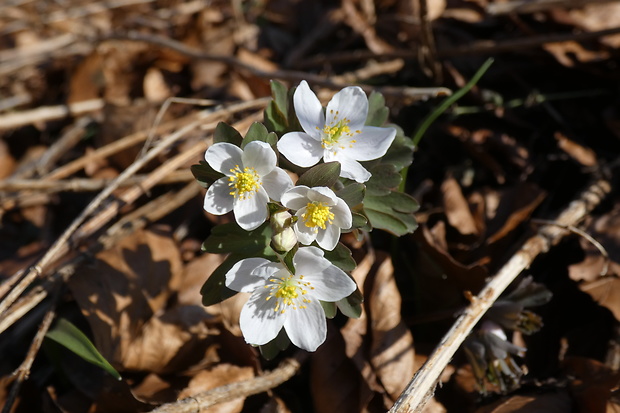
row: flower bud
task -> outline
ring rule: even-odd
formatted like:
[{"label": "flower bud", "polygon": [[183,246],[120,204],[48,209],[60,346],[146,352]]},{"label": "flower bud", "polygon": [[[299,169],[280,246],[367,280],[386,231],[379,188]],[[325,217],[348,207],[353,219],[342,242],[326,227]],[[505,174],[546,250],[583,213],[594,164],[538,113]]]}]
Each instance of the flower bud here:
[{"label": "flower bud", "polygon": [[270,221],[273,232],[271,245],[273,249],[280,253],[285,253],[291,250],[297,244],[298,240],[296,234],[291,226],[292,224],[291,220],[292,216],[288,211],[279,211],[271,215]]}]

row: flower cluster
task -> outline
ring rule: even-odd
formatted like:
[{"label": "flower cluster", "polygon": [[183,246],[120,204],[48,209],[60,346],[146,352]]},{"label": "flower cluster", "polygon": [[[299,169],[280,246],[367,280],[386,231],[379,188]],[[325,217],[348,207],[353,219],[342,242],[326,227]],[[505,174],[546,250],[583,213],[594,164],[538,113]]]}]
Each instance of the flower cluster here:
[{"label": "flower cluster", "polygon": [[511,293],[496,301],[486,314],[479,328],[468,337],[464,344],[464,351],[470,363],[480,391],[485,394],[485,378],[492,384],[497,385],[502,393],[513,390],[518,387],[523,371],[515,361],[513,356],[523,357],[527,348],[518,346],[510,342],[503,328],[516,331],[529,335],[539,330],[543,326],[540,316],[524,308],[546,304],[551,298],[551,292],[541,284],[533,282],[532,277],[528,276],[524,278]]},{"label": "flower cluster", "polygon": [[[209,252],[232,253],[203,287],[203,301],[207,304],[216,303],[237,292],[250,294],[240,316],[240,326],[247,343],[264,347],[283,335],[295,345],[308,351],[314,351],[325,339],[327,329],[325,317],[333,317],[336,306],[352,317],[361,309],[356,284],[346,272],[356,267],[349,250],[339,242],[343,232],[357,232],[380,228],[399,235],[413,231],[417,225],[413,216],[417,206],[414,199],[399,191],[400,171],[411,162],[413,144],[397,128],[384,126],[387,110],[380,95],[371,95],[372,103],[360,87],[347,87],[336,93],[324,109],[306,82],[302,81],[291,96],[292,106],[282,97],[286,91],[281,84],[273,83],[274,99],[265,112],[265,124],[255,123],[244,138],[228,125],[220,124],[216,130],[213,143],[205,153],[205,162],[191,168],[196,178],[208,188],[203,208],[213,215],[223,215],[232,211],[237,225],[225,224],[214,228],[204,247]],[[380,168],[381,174],[373,175],[373,168]]]}]

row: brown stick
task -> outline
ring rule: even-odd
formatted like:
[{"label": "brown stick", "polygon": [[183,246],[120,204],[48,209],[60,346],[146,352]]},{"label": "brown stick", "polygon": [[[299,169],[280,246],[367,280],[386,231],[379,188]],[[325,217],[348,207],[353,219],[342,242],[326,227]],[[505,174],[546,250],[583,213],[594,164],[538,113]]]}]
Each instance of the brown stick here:
[{"label": "brown stick", "polygon": [[179,401],[165,404],[152,411],[152,413],[198,413],[207,408],[217,404],[252,395],[264,392],[274,388],[285,382],[297,373],[305,360],[310,354],[304,351],[299,351],[291,358],[286,359],[280,363],[276,369],[261,376],[251,379],[229,384],[209,390]]},{"label": "brown stick", "polygon": [[[416,374],[388,413],[401,413],[420,412],[433,394],[440,375],[462,343],[479,320],[493,304],[500,295],[521,272],[528,267],[538,255],[545,252],[552,246],[558,243],[568,231],[556,225],[545,225],[533,237],[529,238],[495,276],[472,301],[465,311],[456,321],[424,364]],[[558,225],[569,226],[576,226],[596,206],[600,203],[611,190],[611,184],[605,180],[599,180],[588,188],[561,213],[555,221]]]}]

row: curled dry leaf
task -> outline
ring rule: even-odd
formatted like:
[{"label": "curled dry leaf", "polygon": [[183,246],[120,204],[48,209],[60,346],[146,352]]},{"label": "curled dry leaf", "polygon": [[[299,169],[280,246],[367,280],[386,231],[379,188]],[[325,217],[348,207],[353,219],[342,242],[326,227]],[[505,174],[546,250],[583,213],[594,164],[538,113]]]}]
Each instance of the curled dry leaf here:
[{"label": "curled dry leaf", "polygon": [[475,219],[457,181],[450,177],[445,180],[441,187],[443,198],[446,217],[451,226],[455,228],[463,235],[470,235],[479,236],[482,224]]}]

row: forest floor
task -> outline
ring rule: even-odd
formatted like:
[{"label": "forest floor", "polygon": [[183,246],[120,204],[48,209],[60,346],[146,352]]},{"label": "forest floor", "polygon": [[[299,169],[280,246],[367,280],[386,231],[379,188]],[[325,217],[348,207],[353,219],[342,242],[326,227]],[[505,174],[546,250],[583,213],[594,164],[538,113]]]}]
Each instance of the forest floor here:
[{"label": "forest floor", "polygon": [[[620,412],[620,197],[617,174],[620,158],[620,1],[580,1],[420,0],[266,0],[262,1],[184,0],[6,0],[0,4],[0,381],[1,412],[102,412],[191,411],[198,399],[208,412],[387,412],[465,309],[483,299],[476,295],[544,224],[562,231],[556,243],[536,255],[493,308],[520,325],[505,331],[507,342],[489,339],[491,312],[472,330],[467,351],[460,347],[444,370],[424,412],[568,412],[587,413]],[[246,298],[238,296],[209,307],[202,305],[201,287],[225,257],[200,250],[212,227],[231,218],[207,214],[203,208],[204,191],[189,169],[203,158],[218,122],[226,122],[244,134],[253,122],[262,120],[272,79],[294,88],[305,78],[324,104],[341,88],[354,84],[384,94],[390,120],[411,137],[448,96],[465,86],[489,57],[494,61],[473,88],[438,117],[422,135],[403,188],[419,202],[416,231],[398,238],[377,228],[363,238],[343,237],[358,265],[352,274],[364,295],[362,317],[353,320],[340,315],[329,321],[327,341],[313,354],[290,348],[268,361],[242,338],[238,316]],[[118,380],[91,360],[87,362],[53,340],[67,320],[80,329],[122,378]],[[594,183],[608,189],[570,226],[555,220]],[[524,291],[535,307],[525,309],[514,297]],[[172,97],[179,98],[161,112],[162,104]]]}]

